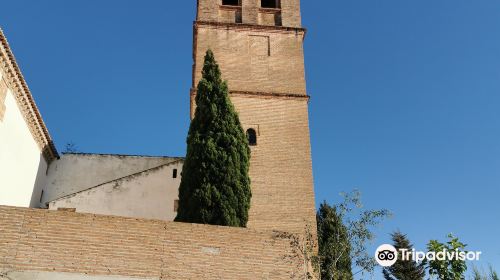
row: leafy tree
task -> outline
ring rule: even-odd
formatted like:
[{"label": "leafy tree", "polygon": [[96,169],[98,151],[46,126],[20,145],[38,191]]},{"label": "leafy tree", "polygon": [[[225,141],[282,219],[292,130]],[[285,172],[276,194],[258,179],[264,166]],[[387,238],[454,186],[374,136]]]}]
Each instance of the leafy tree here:
[{"label": "leafy tree", "polygon": [[[351,248],[348,231],[342,220],[342,217],[338,214],[337,207],[328,205],[325,200],[320,206],[317,216],[318,239],[319,251],[319,259],[321,271],[321,279],[330,280],[351,280],[353,279],[350,256]],[[346,248],[343,250],[339,250],[336,248]]]},{"label": "leafy tree", "polygon": [[[446,258],[445,260],[438,260],[437,258],[434,260],[428,260],[428,266],[429,272],[431,276],[436,276],[442,280],[461,280],[466,279],[464,275],[467,269],[467,266],[465,260],[461,260],[457,258],[450,259]],[[465,249],[467,245],[459,241],[459,239],[455,237],[451,234],[448,235],[449,241],[446,243],[441,243],[436,240],[432,240],[428,243],[427,248],[429,252],[436,252],[434,253],[445,251],[453,252],[457,250],[460,252],[466,252]]]},{"label": "leafy tree", "polygon": [[497,273],[493,268],[493,267],[490,266],[490,275],[489,275],[491,280],[500,280],[500,278]]},{"label": "leafy tree", "polygon": [[[344,197],[344,202],[339,204],[338,208],[342,217],[344,217],[344,223],[348,230],[351,247],[351,259],[356,267],[360,268],[355,274],[367,272],[372,273],[376,264],[372,254],[367,252],[367,244],[375,239],[375,236],[370,228],[380,225],[383,220],[392,216],[391,212],[387,209],[371,210],[362,210],[363,206],[361,199],[361,194],[357,189],[349,193],[344,193],[340,194]],[[347,248],[342,249],[347,250]]]},{"label": "leafy tree", "polygon": [[484,275],[484,272],[479,270],[475,265],[473,268],[472,276],[471,280],[489,280],[487,275]]},{"label": "leafy tree", "polygon": [[250,180],[248,173],[249,168],[250,152],[248,141],[240,123],[239,118],[229,98],[227,83],[221,79],[221,72],[210,49],[206,54],[202,74],[202,78],[198,85],[195,116],[191,123],[187,139],[187,153],[182,172],[182,178],[179,190],[179,206],[176,221],[241,227],[245,227],[247,223],[251,197]]},{"label": "leafy tree", "polygon": [[489,272],[490,273],[486,273],[482,270],[480,270],[475,266],[474,265],[473,270],[471,280],[500,280],[498,275],[496,271],[490,265]]},{"label": "leafy tree", "polygon": [[[391,213],[387,209],[375,210],[362,210],[363,206],[361,202],[361,193],[356,190],[349,193],[342,193],[344,201],[330,208],[336,211],[331,210],[338,218],[338,222],[333,214],[326,215],[320,211],[318,216],[332,217],[325,227],[324,222],[318,223],[319,253],[320,251],[319,260],[322,265],[321,270],[326,269],[328,278],[326,279],[335,279],[336,275],[343,273],[344,277],[350,277],[347,268],[347,262],[342,256],[348,255],[353,265],[361,269],[353,274],[368,272],[372,273],[376,264],[372,254],[367,252],[367,243],[373,241],[375,237],[370,228],[377,226],[386,218],[390,217]],[[330,229],[334,226],[338,226],[338,229]],[[338,236],[328,236],[332,234],[340,234]],[[343,234],[347,234],[347,238],[344,238]],[[323,207],[324,211],[329,208]],[[337,278],[342,280],[345,278]]]},{"label": "leafy tree", "polygon": [[[400,255],[400,258],[393,266],[383,269],[383,275],[386,280],[423,280],[425,276],[425,264],[422,263],[418,264],[410,258],[409,260],[402,260]],[[407,236],[398,231],[399,232],[395,232],[391,235],[393,242],[394,247],[399,251],[399,249],[406,249],[411,250],[413,246],[408,239]]]}]

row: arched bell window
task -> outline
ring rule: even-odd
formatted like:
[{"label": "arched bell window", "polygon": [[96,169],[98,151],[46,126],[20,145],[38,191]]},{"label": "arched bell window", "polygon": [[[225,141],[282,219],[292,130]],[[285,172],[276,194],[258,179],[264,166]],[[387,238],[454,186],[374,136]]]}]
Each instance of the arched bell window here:
[{"label": "arched bell window", "polygon": [[248,142],[250,146],[256,146],[257,144],[257,136],[256,132],[253,128],[251,128],[246,131]]}]

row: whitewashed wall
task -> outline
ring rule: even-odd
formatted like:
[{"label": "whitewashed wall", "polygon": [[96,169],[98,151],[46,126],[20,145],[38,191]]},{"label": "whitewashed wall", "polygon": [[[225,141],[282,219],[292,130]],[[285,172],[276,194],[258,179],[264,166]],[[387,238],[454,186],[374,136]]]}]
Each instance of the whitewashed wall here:
[{"label": "whitewashed wall", "polygon": [[45,208],[47,203],[56,199],[82,191],[123,177],[165,164],[179,160],[179,158],[165,157],[150,157],[140,156],[118,155],[92,154],[63,154],[59,159],[54,161],[50,164],[42,201],[40,207]]},{"label": "whitewashed wall", "polygon": [[[169,221],[173,221],[176,215],[174,208],[174,201],[178,199],[178,190],[181,179],[182,161],[176,161],[138,173],[109,182],[99,186],[57,199],[49,203],[49,210],[55,210],[62,208],[75,208],[77,212],[140,218],[155,219]],[[177,169],[177,178],[173,178],[174,169]]]},{"label": "whitewashed wall", "polygon": [[16,102],[13,92],[9,89],[7,93],[5,101],[6,109],[4,117],[0,122],[0,205],[18,206],[27,207],[37,205],[40,197],[42,186],[45,182],[45,175],[47,167],[47,163],[42,156],[39,148],[30,131]]}]

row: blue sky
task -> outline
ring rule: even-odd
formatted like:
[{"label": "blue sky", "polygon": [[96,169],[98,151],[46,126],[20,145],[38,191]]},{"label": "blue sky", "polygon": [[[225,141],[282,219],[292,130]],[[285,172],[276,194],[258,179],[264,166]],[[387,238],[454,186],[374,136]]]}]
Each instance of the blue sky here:
[{"label": "blue sky", "polygon": [[[377,230],[378,238],[372,247],[389,241],[389,233],[397,229],[407,233],[418,249],[423,249],[429,239],[442,239],[452,231],[473,249],[483,251],[483,265],[490,263],[500,270],[500,112],[500,2],[493,0],[470,1],[460,0],[386,0],[378,1],[356,0],[302,1],[303,22],[308,31],[305,46],[308,88],[311,97],[310,114],[315,184],[317,201],[339,202],[339,192],[357,188],[362,191],[366,208],[388,208],[394,212],[394,217]],[[0,26],[4,29],[47,125],[60,151],[69,142],[74,142],[82,152],[183,156],[185,151],[185,139],[189,123],[189,95],[192,59],[192,24],[195,14],[195,1],[132,0],[76,1],[53,0],[39,1],[16,0],[2,3]]]}]

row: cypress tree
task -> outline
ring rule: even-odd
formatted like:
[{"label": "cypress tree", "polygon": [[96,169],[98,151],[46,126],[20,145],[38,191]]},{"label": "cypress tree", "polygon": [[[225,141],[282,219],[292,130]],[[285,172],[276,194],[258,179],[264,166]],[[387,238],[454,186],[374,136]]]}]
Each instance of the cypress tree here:
[{"label": "cypress tree", "polygon": [[[425,276],[425,268],[424,263],[418,264],[410,258],[409,260],[401,260],[401,256],[398,255],[398,260],[393,266],[383,269],[383,275],[386,280],[423,280]],[[411,250],[413,246],[405,235],[400,232],[396,232],[391,235],[392,237],[394,247],[399,251],[400,248]]]},{"label": "cypress tree", "polygon": [[321,279],[332,280],[352,280],[353,278],[351,266],[351,247],[347,229],[342,220],[342,216],[338,212],[335,206],[333,207],[324,202],[321,205],[317,214],[318,241],[319,249],[319,257],[321,272]]},{"label": "cypress tree", "polygon": [[212,51],[208,50],[205,57],[202,78],[198,84],[195,115],[190,125],[187,141],[187,153],[182,172],[182,177],[179,192],[179,203],[178,212],[175,221],[218,225],[241,227],[245,227],[247,223],[251,197],[250,180],[248,175],[250,155],[248,141],[240,123],[239,118],[230,100],[227,83],[221,79],[221,72],[216,62]]}]

